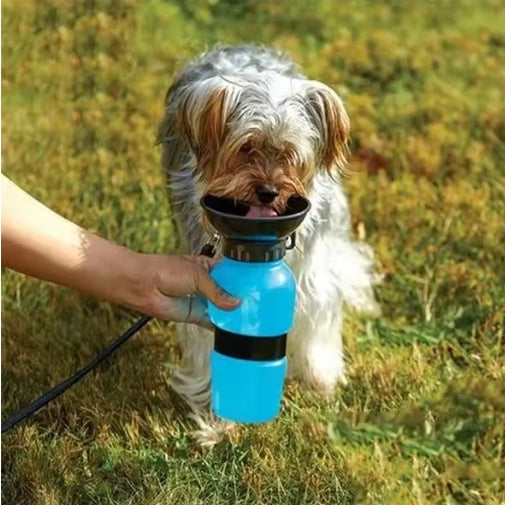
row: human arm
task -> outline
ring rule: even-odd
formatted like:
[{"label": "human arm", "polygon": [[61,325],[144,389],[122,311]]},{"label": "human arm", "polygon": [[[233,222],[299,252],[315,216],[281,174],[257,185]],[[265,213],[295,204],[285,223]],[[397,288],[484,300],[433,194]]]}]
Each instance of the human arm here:
[{"label": "human arm", "polygon": [[213,262],[209,258],[168,255],[142,254],[113,243],[86,230],[59,215],[29,195],[2,174],[2,265],[25,274],[72,288],[110,302],[119,304],[158,318],[176,321],[188,321],[210,327],[205,311],[205,303],[197,297],[190,306],[189,294],[201,294],[223,309],[234,309],[239,302],[228,297],[214,282],[208,274]]}]

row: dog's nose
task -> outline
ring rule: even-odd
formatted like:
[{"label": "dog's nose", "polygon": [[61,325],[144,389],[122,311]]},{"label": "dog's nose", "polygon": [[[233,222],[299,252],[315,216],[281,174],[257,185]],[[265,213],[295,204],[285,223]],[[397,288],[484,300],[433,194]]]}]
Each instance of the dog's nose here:
[{"label": "dog's nose", "polygon": [[272,186],[265,185],[261,185],[256,187],[256,192],[257,196],[261,203],[268,204],[272,202],[279,194],[276,188]]}]

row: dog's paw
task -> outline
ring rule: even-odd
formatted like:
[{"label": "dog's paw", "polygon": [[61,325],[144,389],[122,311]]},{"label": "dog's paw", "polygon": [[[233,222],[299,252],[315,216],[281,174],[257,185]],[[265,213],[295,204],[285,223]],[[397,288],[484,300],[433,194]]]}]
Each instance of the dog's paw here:
[{"label": "dog's paw", "polygon": [[205,414],[199,413],[192,413],[189,417],[197,424],[198,428],[194,431],[192,435],[198,445],[205,448],[211,448],[223,440],[228,436],[230,436],[237,424],[217,418],[213,413],[210,412]]},{"label": "dog's paw", "polygon": [[345,371],[345,364],[341,353],[337,350],[331,347],[323,345],[312,346],[308,354],[305,369],[303,372],[303,378],[306,385],[317,393],[323,396],[329,396],[333,394],[338,384],[346,384]]}]

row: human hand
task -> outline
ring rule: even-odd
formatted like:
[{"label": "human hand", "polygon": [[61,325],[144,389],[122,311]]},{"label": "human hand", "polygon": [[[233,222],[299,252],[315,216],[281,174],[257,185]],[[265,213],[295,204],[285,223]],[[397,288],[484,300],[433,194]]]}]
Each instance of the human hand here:
[{"label": "human hand", "polygon": [[206,314],[206,302],[201,295],[222,309],[231,310],[237,307],[241,301],[230,298],[211,279],[209,272],[216,261],[204,256],[157,255],[137,253],[128,248],[115,244],[84,229],[59,215],[36,200],[13,183],[2,174],[2,213],[2,265],[22,273],[72,288],[112,303],[118,303],[154,317],[180,322],[189,322],[212,328]]},{"label": "human hand", "polygon": [[176,322],[190,322],[210,329],[214,328],[207,316],[207,299],[222,310],[232,310],[240,304],[240,300],[232,297],[216,284],[209,274],[212,267],[216,264],[216,260],[203,256],[158,255],[154,254],[138,254],[136,270],[138,282],[131,301],[127,300],[125,304],[153,317]]}]

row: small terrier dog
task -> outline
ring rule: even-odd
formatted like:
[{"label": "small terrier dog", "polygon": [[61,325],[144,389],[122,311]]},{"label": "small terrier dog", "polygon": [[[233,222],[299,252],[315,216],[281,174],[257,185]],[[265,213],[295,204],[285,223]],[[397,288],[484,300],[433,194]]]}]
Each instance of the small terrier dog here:
[{"label": "small terrier dog", "polygon": [[[376,314],[379,309],[373,293],[373,253],[368,245],[351,241],[348,203],[340,181],[346,167],[350,121],[341,99],[329,86],[299,74],[293,62],[273,49],[242,45],[234,47],[216,47],[189,64],[176,78],[166,95],[164,116],[158,130],[158,142],[162,144],[162,165],[170,186],[173,213],[190,254],[197,254],[212,233],[204,219],[198,200],[205,194],[231,198],[249,205],[249,216],[275,216],[282,213],[290,196],[301,195],[310,199],[311,209],[297,232],[297,247],[285,257],[297,279],[297,310],[294,326],[287,338],[288,376],[298,379],[322,394],[331,394],[339,380],[344,380],[344,359],[341,333],[344,302],[362,312]],[[181,325],[178,333],[183,362],[173,374],[172,387],[188,404],[199,427],[197,434],[202,444],[210,445],[218,441],[223,430],[228,424],[214,418],[210,411],[210,372],[209,359],[213,344],[213,333],[192,325]]]}]

